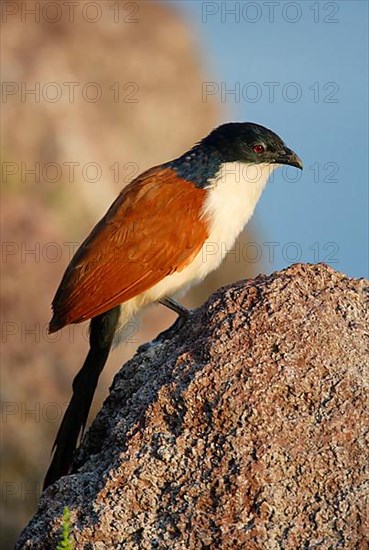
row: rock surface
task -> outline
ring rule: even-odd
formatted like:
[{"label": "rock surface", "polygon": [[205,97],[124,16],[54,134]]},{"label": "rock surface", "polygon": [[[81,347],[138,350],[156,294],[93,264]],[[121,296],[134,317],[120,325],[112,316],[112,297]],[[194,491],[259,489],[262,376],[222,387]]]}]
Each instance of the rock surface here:
[{"label": "rock surface", "polygon": [[368,281],[351,279],[324,265],[297,264],[281,272],[234,284],[218,291],[195,314],[185,328],[172,339],[137,353],[116,376],[108,399],[85,438],[76,460],[76,473],[60,480],[43,494],[38,512],[20,537],[17,548],[56,548],[65,505],[71,510],[72,539],[76,548],[261,549],[365,549],[368,538],[368,518],[365,514],[365,497],[368,479],[368,336],[369,322]]}]

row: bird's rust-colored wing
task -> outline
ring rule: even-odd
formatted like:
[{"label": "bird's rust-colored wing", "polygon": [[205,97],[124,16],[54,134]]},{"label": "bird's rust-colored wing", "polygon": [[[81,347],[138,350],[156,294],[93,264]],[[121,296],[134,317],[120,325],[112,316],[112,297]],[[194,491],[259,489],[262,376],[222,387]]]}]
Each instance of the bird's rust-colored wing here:
[{"label": "bird's rust-colored wing", "polygon": [[200,250],[208,235],[206,221],[201,216],[205,191],[178,177],[173,170],[156,167],[142,174],[122,191],[116,200],[77,251],[67,268],[52,304],[53,316],[49,328],[50,332],[55,332],[67,324],[80,322],[100,314],[138,295],[153,286],[169,274],[184,269]]}]

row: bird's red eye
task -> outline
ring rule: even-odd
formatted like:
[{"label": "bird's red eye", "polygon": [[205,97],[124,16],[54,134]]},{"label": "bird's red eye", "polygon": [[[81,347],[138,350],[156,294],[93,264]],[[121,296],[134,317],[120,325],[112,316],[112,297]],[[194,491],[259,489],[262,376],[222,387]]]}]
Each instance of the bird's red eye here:
[{"label": "bird's red eye", "polygon": [[253,146],[253,151],[258,154],[263,153],[265,150],[264,146],[260,144],[258,144]]}]

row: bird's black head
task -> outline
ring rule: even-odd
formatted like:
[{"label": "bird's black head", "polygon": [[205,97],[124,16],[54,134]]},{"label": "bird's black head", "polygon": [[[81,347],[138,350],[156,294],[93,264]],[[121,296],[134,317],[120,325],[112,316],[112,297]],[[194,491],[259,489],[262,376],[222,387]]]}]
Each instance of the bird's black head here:
[{"label": "bird's black head", "polygon": [[303,165],[297,154],[287,147],[279,136],[270,130],[260,125],[246,122],[248,123],[227,123],[220,126],[215,129],[206,137],[201,141],[200,145],[210,149],[216,150],[222,157],[223,162],[234,162],[238,161],[246,163],[257,164],[265,163],[268,164],[286,164],[302,169]]},{"label": "bird's black head", "polygon": [[165,164],[166,167],[174,169],[179,176],[193,183],[198,187],[207,187],[208,183],[218,172],[223,163],[232,162],[241,162],[251,164],[286,164],[302,169],[302,162],[296,154],[285,145],[280,137],[270,130],[260,125],[253,123],[227,123],[216,128],[189,151],[178,158]]}]

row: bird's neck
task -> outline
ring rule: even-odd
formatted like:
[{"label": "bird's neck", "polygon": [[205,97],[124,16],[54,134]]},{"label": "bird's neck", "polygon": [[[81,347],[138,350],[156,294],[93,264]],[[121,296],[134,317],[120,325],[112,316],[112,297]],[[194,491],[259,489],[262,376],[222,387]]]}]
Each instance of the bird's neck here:
[{"label": "bird's neck", "polygon": [[215,148],[203,144],[197,145],[183,155],[174,160],[167,163],[166,167],[174,169],[178,176],[195,184],[197,187],[204,188],[209,186],[209,180],[212,180],[220,171],[223,160],[220,153]]}]

